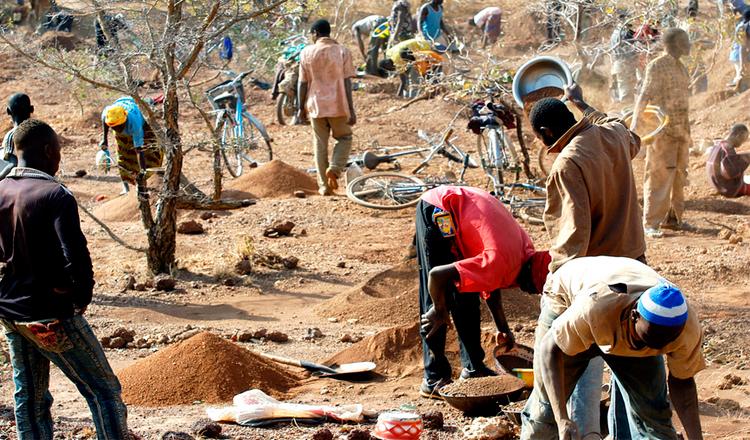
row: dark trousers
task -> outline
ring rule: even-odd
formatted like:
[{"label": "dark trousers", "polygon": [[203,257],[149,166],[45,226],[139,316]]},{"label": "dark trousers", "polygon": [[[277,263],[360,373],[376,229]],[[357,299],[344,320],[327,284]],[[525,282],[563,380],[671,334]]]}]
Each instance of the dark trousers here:
[{"label": "dark trousers", "polygon": [[366,73],[372,75],[385,76],[383,72],[380,71],[378,64],[378,60],[380,51],[384,49],[387,43],[387,39],[382,38],[372,37],[370,40],[367,54],[366,65]]},{"label": "dark trousers", "polygon": [[[434,267],[455,262],[456,258],[452,250],[454,238],[444,238],[432,219],[435,207],[421,199],[416,208],[416,246],[420,275],[419,295],[420,299],[420,315],[425,313],[433,306],[428,287],[428,278],[430,270]],[[484,352],[481,345],[480,310],[480,299],[478,293],[458,293],[454,287],[448,295],[447,303],[458,337],[462,366],[470,370],[475,370],[483,366]],[[420,332],[423,350],[424,380],[431,385],[442,379],[451,379],[452,375],[451,367],[445,353],[447,327],[443,327],[428,340],[425,337],[426,333]]]}]

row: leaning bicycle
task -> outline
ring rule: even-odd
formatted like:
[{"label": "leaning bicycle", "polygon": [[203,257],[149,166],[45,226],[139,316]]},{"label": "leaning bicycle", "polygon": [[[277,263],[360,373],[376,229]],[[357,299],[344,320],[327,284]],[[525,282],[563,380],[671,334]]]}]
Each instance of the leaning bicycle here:
[{"label": "leaning bicycle", "polygon": [[243,72],[231,79],[209,89],[206,93],[207,97],[213,108],[212,113],[216,114],[215,129],[220,134],[221,146],[221,154],[228,171],[234,178],[242,175],[245,162],[249,166],[256,166],[259,161],[270,161],[273,157],[270,136],[261,121],[247,111],[245,105],[246,97],[242,81],[250,72]]}]

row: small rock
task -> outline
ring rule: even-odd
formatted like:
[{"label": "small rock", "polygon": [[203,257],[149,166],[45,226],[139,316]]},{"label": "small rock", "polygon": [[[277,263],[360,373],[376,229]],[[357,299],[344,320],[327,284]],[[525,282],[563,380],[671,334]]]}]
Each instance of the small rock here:
[{"label": "small rock", "polygon": [[226,278],[222,283],[223,285],[228,287],[232,287],[237,285],[237,279],[233,278]]},{"label": "small rock", "polygon": [[258,330],[257,330],[254,332],[252,337],[255,339],[263,339],[267,337],[268,331],[266,328],[262,328]]},{"label": "small rock", "polygon": [[424,429],[438,430],[442,430],[444,427],[444,416],[442,412],[438,411],[430,411],[421,415],[423,423]]},{"label": "small rock", "polygon": [[110,348],[111,338],[107,336],[105,336],[100,338],[100,342],[103,348]]},{"label": "small rock", "polygon": [[298,190],[299,191],[294,191],[293,195],[298,198],[306,198],[306,194],[304,191]]},{"label": "small rock", "polygon": [[192,235],[204,234],[204,228],[202,224],[195,220],[189,220],[182,222],[178,225],[177,232],[181,234]]},{"label": "small rock", "polygon": [[138,338],[135,342],[135,347],[140,349],[143,348],[150,348],[151,344],[146,338]]},{"label": "small rock", "polygon": [[120,327],[115,330],[111,336],[113,338],[120,338],[124,339],[128,343],[134,341],[136,333],[134,330],[130,330],[123,327]]},{"label": "small rock", "polygon": [[79,178],[85,177],[88,174],[86,170],[80,169],[82,170],[79,170],[75,171],[75,176]]},{"label": "small rock", "polygon": [[168,431],[162,435],[161,440],[196,440],[190,434],[183,432]]},{"label": "small rock", "polygon": [[519,323],[515,325],[513,329],[514,332],[521,332],[523,329],[524,328],[522,324]]},{"label": "small rock", "polygon": [[340,268],[346,268],[346,263],[345,261],[341,261],[337,263],[337,267]]},{"label": "small rock", "polygon": [[340,342],[347,343],[354,343],[358,342],[362,340],[362,336],[351,336],[353,335],[346,333],[348,334],[344,334],[340,339]]},{"label": "small rock", "polygon": [[727,411],[739,411],[741,408],[740,404],[735,400],[722,398],[718,398],[711,402],[717,406]]},{"label": "small rock", "polygon": [[347,434],[346,439],[349,440],[371,440],[372,438],[370,433],[368,430],[358,429],[354,429]]},{"label": "small rock", "polygon": [[109,348],[116,349],[124,348],[127,344],[128,342],[124,339],[120,337],[115,337],[110,340],[109,344]]},{"label": "small rock", "polygon": [[302,338],[305,340],[312,340],[324,337],[324,335],[322,331],[318,328],[308,328],[306,331],[306,335]]},{"label": "small rock", "polygon": [[155,277],[153,282],[155,287],[157,291],[173,291],[176,286],[176,280],[168,274],[160,274]]},{"label": "small rock", "polygon": [[254,338],[254,333],[247,331],[243,331],[245,332],[239,332],[232,337],[232,341],[233,340],[244,343],[246,342],[250,342],[250,340]]},{"label": "small rock", "polygon": [[147,285],[144,283],[138,283],[134,285],[134,290],[143,292],[147,290]]},{"label": "small rock", "polygon": [[265,229],[262,236],[274,238],[284,236],[290,236],[291,232],[295,225],[293,222],[287,220],[283,221],[277,221],[271,226]]},{"label": "small rock", "polygon": [[360,320],[356,318],[352,318],[347,320],[347,323],[351,325],[357,324],[359,321]]},{"label": "small rock", "polygon": [[722,228],[717,235],[719,239],[728,239],[731,237],[732,233],[729,229],[723,228]]},{"label": "small rock", "polygon": [[286,269],[293,269],[297,268],[299,263],[299,259],[296,257],[291,256],[293,257],[286,257],[282,259],[282,263]]},{"label": "small rock", "polygon": [[214,218],[217,217],[215,213],[210,211],[207,211],[200,214],[200,218],[203,220],[209,220]]},{"label": "small rock", "polygon": [[328,394],[329,391],[327,387],[322,387],[320,390],[320,394],[323,395]]},{"label": "small rock", "polygon": [[724,390],[732,389],[735,385],[744,385],[748,382],[737,375],[731,374],[727,374],[724,378],[723,382],[718,386],[719,389]]},{"label": "small rock", "polygon": [[122,287],[121,292],[125,292],[129,290],[134,290],[136,285],[136,280],[134,276],[132,275],[127,275],[124,280],[122,284]]},{"label": "small rock", "polygon": [[169,337],[166,335],[158,335],[156,342],[159,344],[168,344],[170,341]]},{"label": "small rock", "polygon": [[323,428],[318,430],[312,435],[311,440],[333,440],[334,436],[332,432],[328,429],[327,428]]},{"label": "small rock", "polygon": [[252,271],[252,264],[250,260],[248,259],[241,259],[235,266],[235,272],[240,275],[247,275],[251,273]]},{"label": "small rock", "polygon": [[221,435],[222,428],[219,424],[214,422],[209,419],[200,419],[193,424],[191,429],[194,434],[201,437],[210,438],[222,438]]},{"label": "small rock", "polygon": [[265,338],[270,341],[272,342],[281,343],[287,342],[289,339],[288,335],[284,333],[277,331],[272,331],[267,334]]},{"label": "small rock", "polygon": [[729,241],[731,244],[735,244],[742,243],[743,241],[743,237],[735,234],[734,234],[730,236]]},{"label": "small rock", "polygon": [[328,320],[328,322],[333,323],[338,323],[339,321],[340,320],[336,317],[329,317]]},{"label": "small rock", "polygon": [[178,341],[183,341],[202,332],[204,330],[198,329],[194,329],[192,330],[186,331],[177,335],[173,338],[173,340]]}]

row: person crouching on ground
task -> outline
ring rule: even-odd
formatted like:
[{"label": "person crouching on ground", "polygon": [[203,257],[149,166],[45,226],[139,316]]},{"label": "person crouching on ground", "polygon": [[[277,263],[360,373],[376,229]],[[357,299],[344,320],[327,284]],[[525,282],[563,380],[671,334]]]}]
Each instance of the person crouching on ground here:
[{"label": "person crouching on ground", "polygon": [[102,347],[83,316],[92,298],[94,283],[92,264],[85,237],[80,228],[77,203],[72,193],[53,179],[59,168],[61,153],[57,135],[49,125],[30,118],[18,126],[14,135],[14,143],[19,156],[18,166],[0,184],[0,259],[6,266],[0,285],[0,321],[5,329],[13,371],[16,427],[18,438],[24,440],[53,440],[53,427],[51,413],[53,398],[49,391],[50,362],[54,363],[76,386],[88,403],[99,439],[129,439],[126,407],[122,401],[120,384],[105,356]]},{"label": "person crouching on ground", "polygon": [[[687,439],[702,439],[695,375],[706,367],[702,351],[702,330],[697,317],[680,290],[646,265],[632,259],[602,256],[573,259],[548,277],[542,298],[542,315],[548,314],[554,317],[551,325],[537,326],[534,357],[534,389],[521,415],[522,423],[521,440],[581,439],[586,437],[569,415],[566,403],[590,359],[601,355],[612,372],[612,391],[609,424],[610,437],[614,439],[647,439],[676,440],[680,438],[673,425],[670,401],[682,423]],[[600,409],[597,401],[590,409],[598,415]],[[621,418],[619,406],[623,406],[627,416]],[[665,369],[664,356],[669,370],[668,376]]]},{"label": "person crouching on ground", "polygon": [[486,48],[488,44],[490,45],[495,44],[501,33],[502,11],[499,7],[486,7],[477,13],[474,17],[470,18],[468,22],[469,26],[477,29],[481,34],[482,48]]},{"label": "person crouching on ground", "polygon": [[737,153],[736,149],[746,142],[750,133],[747,126],[743,124],[736,124],[731,127],[730,132],[726,139],[718,142],[711,148],[706,165],[706,169],[709,181],[721,195],[730,198],[745,196],[750,196],[750,184],[744,183],[744,174],[750,164],[750,152]]},{"label": "person crouching on ground", "polygon": [[514,339],[504,314],[501,298],[501,289],[517,286],[528,293],[539,293],[546,279],[549,253],[535,251],[532,241],[504,206],[493,195],[472,187],[441,186],[425,193],[416,206],[416,245],[420,276],[419,290],[424,370],[424,378],[420,388],[420,396],[440,399],[439,390],[452,381],[451,367],[445,353],[447,325],[452,315],[461,349],[462,379],[488,376],[497,374],[484,364],[484,352],[481,345],[480,312],[480,296],[485,299],[498,331],[495,342],[509,350],[514,346]]},{"label": "person crouching on ground", "polygon": [[[313,131],[315,159],[318,175],[319,194],[331,196],[338,187],[338,180],[344,169],[348,160],[352,143],[352,127],[357,121],[353,103],[351,78],[356,77],[350,51],[330,37],[331,30],[330,23],[322,18],[311,25],[310,33],[313,43],[304,48],[300,55],[300,76],[298,86],[298,94],[301,105],[298,114],[298,120],[304,120],[309,114]],[[328,158],[328,142],[331,134],[336,141],[330,162]]]},{"label": "person crouching on ground", "polygon": [[415,91],[410,89],[409,83],[411,78],[413,82],[417,77],[423,81],[429,80],[433,75],[439,71],[441,64],[444,60],[443,56],[436,51],[432,49],[432,45],[426,40],[419,38],[416,38],[404,41],[392,47],[386,51],[386,58],[379,63],[380,69],[389,72],[396,72],[399,76],[400,84],[397,93],[399,97],[403,96],[413,98]]}]

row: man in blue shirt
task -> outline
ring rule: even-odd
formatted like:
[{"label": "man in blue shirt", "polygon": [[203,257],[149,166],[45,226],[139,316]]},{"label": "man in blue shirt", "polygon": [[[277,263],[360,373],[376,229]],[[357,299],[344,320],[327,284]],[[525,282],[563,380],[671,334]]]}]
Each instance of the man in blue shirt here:
[{"label": "man in blue shirt", "polygon": [[432,1],[423,5],[419,10],[418,29],[425,40],[434,42],[440,37],[443,32],[448,33],[443,20],[443,0],[432,0]]}]

